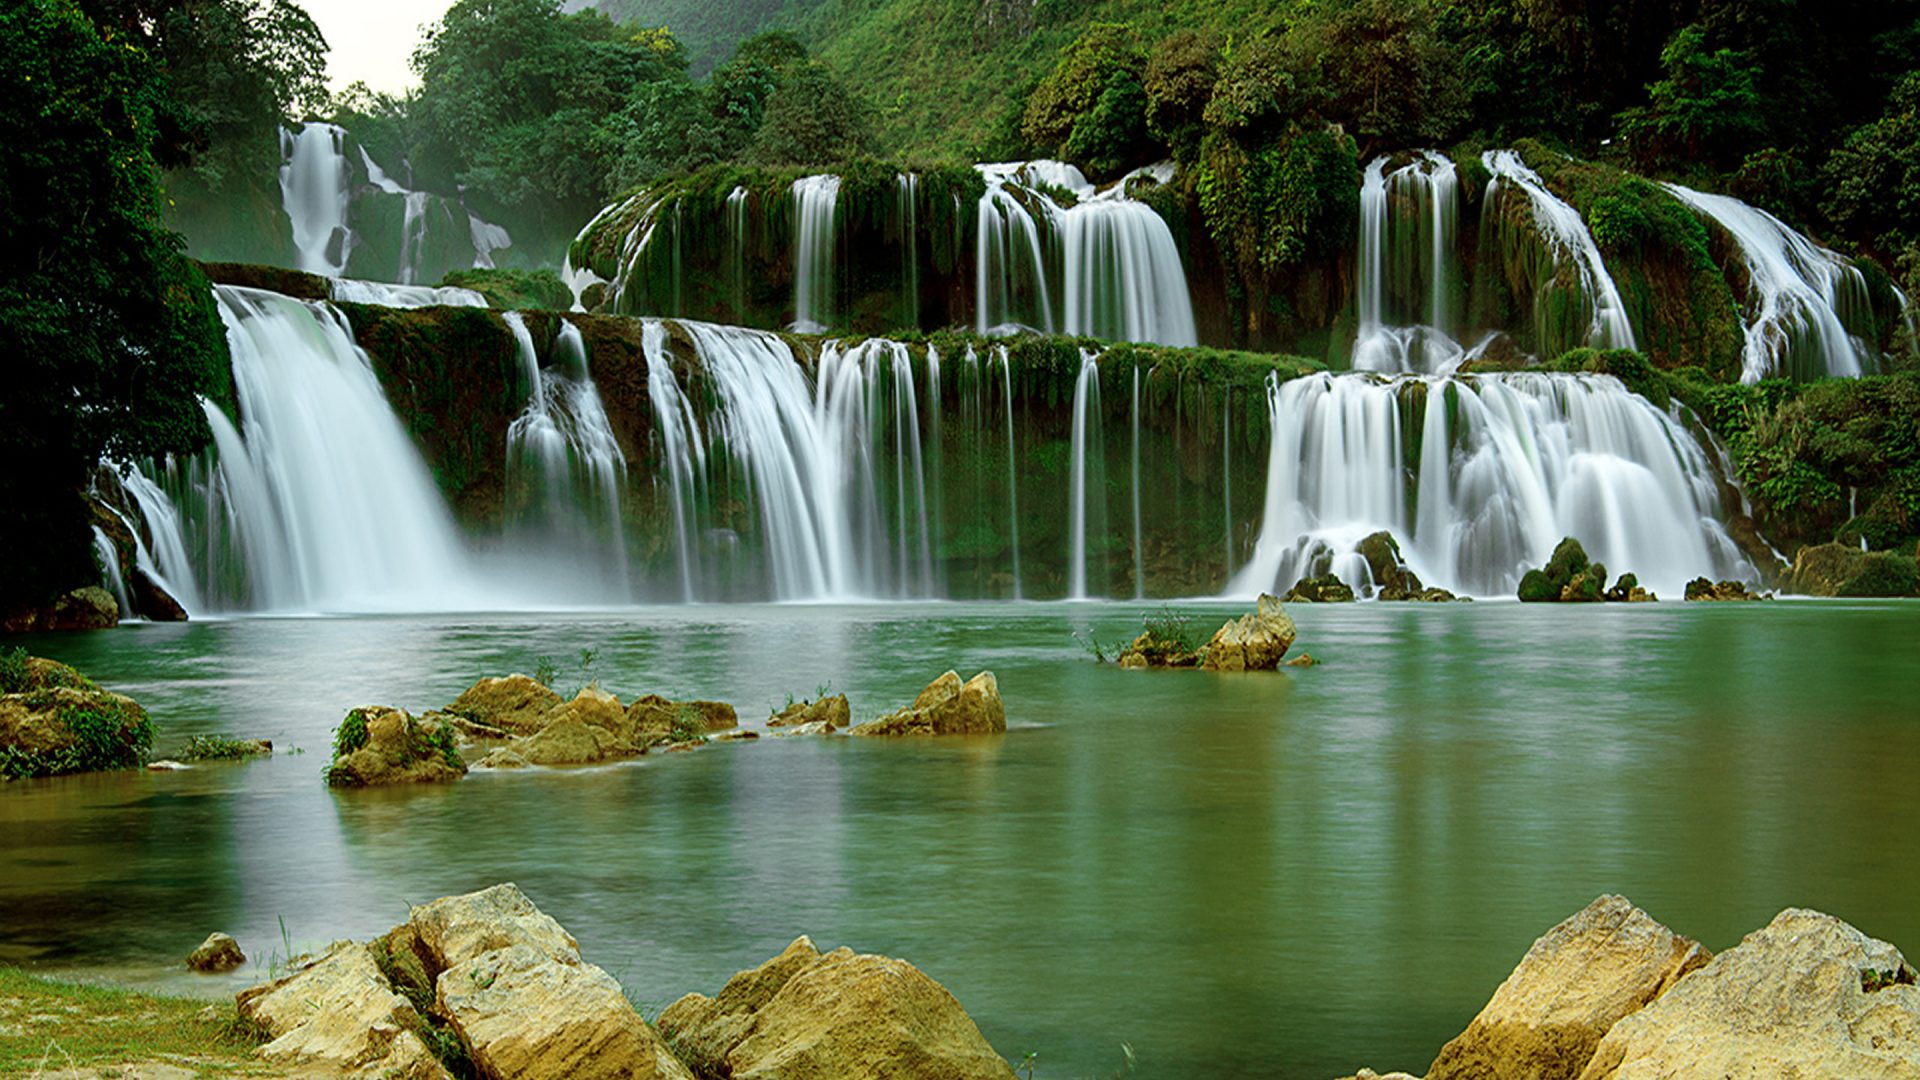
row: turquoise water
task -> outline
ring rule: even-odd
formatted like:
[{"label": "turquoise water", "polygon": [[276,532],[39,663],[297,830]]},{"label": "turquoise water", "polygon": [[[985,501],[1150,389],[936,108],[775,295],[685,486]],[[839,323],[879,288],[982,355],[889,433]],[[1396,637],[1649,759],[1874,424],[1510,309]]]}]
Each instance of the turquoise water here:
[{"label": "turquoise water", "polygon": [[[266,973],[286,948],[379,932],[404,918],[406,904],[511,879],[578,936],[586,953],[653,1008],[769,957],[794,936],[909,958],[953,991],[1003,1055],[1037,1054],[1037,1077],[1108,1076],[1131,1045],[1139,1076],[1330,1077],[1364,1066],[1420,1070],[1481,1005],[1535,936],[1603,891],[1616,891],[1718,950],[1789,905],[1821,907],[1909,950],[1920,950],[1920,792],[1912,768],[1920,759],[1920,603],[1778,602],[1762,605],[1343,605],[1292,609],[1319,668],[1240,676],[1126,671],[1092,662],[1071,631],[1121,641],[1155,608],[1117,604],[698,607],[528,616],[237,620],[17,640],[147,704],[164,754],[199,732],[272,738],[282,753],[261,762],[0,785],[0,961],[131,985],[218,995]],[[901,704],[944,669],[996,671],[1012,728],[1005,736],[912,741],[765,739],[595,769],[476,775],[448,787],[333,793],[320,783],[332,727],[351,705],[440,706],[477,678],[557,658],[570,685],[582,647],[599,651],[590,671],[625,701],[646,692],[732,701],[748,724],[829,682],[867,716]],[[255,962],[230,979],[188,976],[177,962],[212,929],[234,932]],[[1235,608],[1183,604],[1209,630]]]}]

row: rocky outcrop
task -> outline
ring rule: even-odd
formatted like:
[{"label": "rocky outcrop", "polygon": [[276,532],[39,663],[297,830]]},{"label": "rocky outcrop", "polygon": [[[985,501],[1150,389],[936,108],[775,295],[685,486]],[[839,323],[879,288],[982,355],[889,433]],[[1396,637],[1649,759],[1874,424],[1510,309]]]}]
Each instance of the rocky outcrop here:
[{"label": "rocky outcrop", "polygon": [[1465,1031],[1444,1047],[1428,1071],[1428,1080],[1461,1080],[1495,1076],[1576,1077],[1610,1027],[1670,989],[1680,978],[1706,962],[1709,956],[1697,943],[1677,935],[1623,898],[1608,894],[1542,935]]},{"label": "rocky outcrop", "polygon": [[839,949],[823,955],[804,936],[760,967],[735,975],[714,999],[693,993],[672,1004],[659,1018],[661,1033],[704,1075],[726,1075],[738,1080],[876,1080],[883,1077],[940,1077],[944,1080],[1008,1080],[1015,1074],[993,1050],[955,999],[935,981],[905,961]]},{"label": "rocky outcrop", "polygon": [[1190,647],[1183,637],[1167,635],[1150,628],[1141,633],[1123,649],[1118,658],[1119,666],[1126,669],[1141,669],[1157,667],[1172,668],[1189,668],[1198,666],[1204,658],[1204,652]]},{"label": "rocky outcrop", "polygon": [[1691,580],[1685,587],[1684,600],[1691,602],[1735,602],[1756,601],[1768,599],[1767,595],[1751,592],[1744,583],[1733,581],[1723,581],[1716,583],[1702,577]]},{"label": "rocky outcrop", "polygon": [[485,725],[519,735],[533,735],[543,727],[548,713],[563,702],[561,697],[545,685],[528,676],[514,674],[501,678],[482,678],[446,707],[446,711]]},{"label": "rocky outcrop", "polygon": [[542,765],[579,765],[638,755],[645,749],[645,741],[635,740],[628,713],[616,696],[591,685],[580,690],[572,699],[554,707],[545,717],[538,731],[513,743],[511,749],[528,763]]},{"label": "rocky outcrop", "polygon": [[1920,592],[1920,564],[1913,555],[1890,552],[1869,552],[1837,543],[1804,546],[1796,554],[1792,568],[1785,575],[1781,585],[1788,592],[1825,597],[1908,597]]},{"label": "rocky outcrop", "polygon": [[1517,590],[1518,598],[1524,602],[1592,603],[1608,601],[1617,602],[1652,602],[1658,598],[1640,587],[1636,575],[1624,572],[1610,589],[1607,583],[1609,573],[1603,564],[1591,561],[1578,541],[1569,537],[1559,542],[1545,567],[1529,570],[1523,575]]},{"label": "rocky outcrop", "polygon": [[1337,576],[1331,573],[1298,580],[1281,600],[1285,602],[1322,603],[1351,602],[1356,599],[1353,589]]},{"label": "rocky outcrop", "polygon": [[351,710],[336,731],[333,760],[325,775],[329,786],[352,787],[458,780],[468,770],[457,749],[452,725],[431,717],[415,718],[402,709],[380,706],[367,706]]},{"label": "rocky outcrop", "polygon": [[1875,1077],[1891,1080],[1920,1078],[1920,992],[1913,969],[1893,946],[1873,939],[1831,915],[1790,908],[1643,1009],[1612,1026],[1579,1076],[1580,1080],[1627,1080],[1645,1077],[1794,1077],[1811,1080]]},{"label": "rocky outcrop", "polygon": [[274,1037],[258,1051],[269,1063],[329,1070],[370,1077],[403,1077],[409,1080],[437,1080],[450,1076],[420,1036],[428,1027],[413,1004],[386,981],[369,945],[342,941],[317,960],[311,960],[273,982],[241,992],[237,998],[239,1015]]},{"label": "rocky outcrop", "polygon": [[110,592],[98,586],[86,586],[66,593],[44,605],[14,610],[0,615],[0,633],[14,633],[103,629],[117,626],[121,616],[118,603]]},{"label": "rocky outcrop", "polygon": [[847,734],[858,736],[987,734],[1003,733],[1006,729],[1005,711],[994,674],[984,671],[963,683],[955,672],[949,670],[923,690],[910,706],[851,728]]},{"label": "rocky outcrop", "polygon": [[244,963],[246,958],[235,939],[226,933],[216,932],[209,935],[202,944],[193,950],[186,959],[187,967],[192,971],[206,973],[220,973],[230,971]]},{"label": "rocky outcrop", "polygon": [[844,693],[822,697],[815,701],[790,703],[783,709],[770,716],[766,724],[770,728],[809,726],[811,730],[829,732],[847,727],[850,723],[850,705]]},{"label": "rocky outcrop", "polygon": [[1622,575],[1615,585],[1606,592],[1605,599],[1609,602],[1650,602],[1657,601],[1657,596],[1639,585],[1636,574],[1628,573]]},{"label": "rocky outcrop", "polygon": [[102,689],[72,667],[15,650],[0,654],[0,726],[0,779],[140,768],[152,746],[153,727],[144,709],[130,698]]},{"label": "rocky outcrop", "polygon": [[1209,640],[1201,666],[1210,671],[1275,670],[1297,636],[1296,627],[1277,598],[1263,593],[1258,599],[1255,612],[1224,624]]}]

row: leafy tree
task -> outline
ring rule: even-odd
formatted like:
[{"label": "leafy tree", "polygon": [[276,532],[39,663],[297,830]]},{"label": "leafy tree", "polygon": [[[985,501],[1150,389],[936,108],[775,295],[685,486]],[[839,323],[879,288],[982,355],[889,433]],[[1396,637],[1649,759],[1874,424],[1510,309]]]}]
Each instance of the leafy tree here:
[{"label": "leafy tree", "polygon": [[865,105],[820,65],[809,62],[790,66],[780,78],[778,92],[766,106],[763,118],[749,152],[749,158],[764,164],[820,165],[833,164],[871,153],[874,142],[872,121]]},{"label": "leafy tree", "polygon": [[1758,70],[1747,55],[1727,48],[1709,49],[1704,28],[1691,24],[1680,31],[1660,54],[1666,76],[1648,87],[1649,104],[1624,111],[1620,128],[1638,157],[1647,162],[1708,157],[1723,164],[1742,159],[1764,132],[1763,102],[1757,88]]},{"label": "leafy tree", "polygon": [[1147,60],[1134,29],[1122,24],[1094,23],[1063,51],[1052,71],[1042,79],[1027,103],[1021,131],[1028,141],[1096,175],[1110,175],[1153,159],[1158,150],[1146,128],[1147,97],[1139,78]]},{"label": "leafy tree", "polygon": [[12,95],[0,117],[0,269],[0,351],[10,358],[6,392],[0,398],[0,503],[8,509],[0,518],[0,603],[30,602],[96,579],[81,492],[91,466],[102,455],[117,458],[196,451],[210,436],[198,399],[224,396],[225,340],[206,279],[180,254],[181,238],[162,227],[156,151],[181,152],[168,127],[184,113],[140,41],[116,21],[97,27],[72,0],[19,0],[0,8],[0,66]]},{"label": "leafy tree", "polygon": [[1204,129],[1204,112],[1219,78],[1220,50],[1209,36],[1193,31],[1177,31],[1161,41],[1152,52],[1145,69],[1143,85],[1147,100],[1145,119],[1150,134],[1170,148],[1177,162],[1190,162],[1197,156]]},{"label": "leafy tree", "polygon": [[1838,227],[1863,240],[1892,260],[1909,285],[1920,283],[1920,71],[1907,73],[1889,96],[1883,116],[1850,132],[1831,156],[1824,169],[1826,197],[1823,210]]},{"label": "leafy tree", "polygon": [[1465,91],[1454,50],[1439,38],[1432,5],[1424,0],[1357,0],[1352,5],[1298,27],[1294,33],[1307,39],[1294,48],[1316,58],[1318,79],[1328,95],[1322,108],[1330,117],[1352,124],[1357,132],[1398,145],[1446,141],[1464,115]]}]

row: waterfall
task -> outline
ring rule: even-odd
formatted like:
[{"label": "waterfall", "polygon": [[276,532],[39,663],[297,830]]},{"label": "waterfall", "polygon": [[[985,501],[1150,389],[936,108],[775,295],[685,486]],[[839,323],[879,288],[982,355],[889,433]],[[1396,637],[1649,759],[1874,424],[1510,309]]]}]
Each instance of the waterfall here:
[{"label": "waterfall", "polygon": [[[785,340],[773,333],[679,321],[714,396],[703,429],[672,374],[671,339],[663,328],[648,338],[649,381],[670,485],[677,482],[676,542],[685,548],[712,543],[732,547],[740,538],[692,492],[738,479],[757,522],[767,590],[779,600],[823,600],[937,595],[943,590],[933,557],[933,518],[919,396],[910,353],[902,343],[873,338],[853,347],[827,342],[813,365],[813,379]],[[700,558],[690,549],[684,557],[683,589],[699,594],[705,584],[692,574]],[[713,513],[710,527],[697,516]]]},{"label": "waterfall", "polygon": [[1009,352],[1005,346],[996,346],[993,351],[993,359],[997,360],[1001,368],[1006,444],[1008,506],[1011,538],[1013,594],[1015,600],[1023,599],[1019,530],[1019,506],[1016,467],[1015,414],[1011,380],[1011,362]]},{"label": "waterfall", "polygon": [[92,527],[95,555],[102,571],[101,583],[114,597],[118,605],[119,617],[123,620],[134,617],[134,609],[127,590],[119,557],[114,545],[105,532],[97,525]]},{"label": "waterfall", "polygon": [[833,322],[833,281],[835,266],[835,211],[840,185],[840,177],[833,175],[813,175],[796,180],[792,185],[795,218],[794,319],[790,329],[804,333],[825,333]]},{"label": "waterfall", "polygon": [[1473,354],[1454,339],[1449,284],[1458,207],[1457,169],[1448,158],[1430,151],[1388,174],[1389,158],[1382,157],[1370,162],[1363,175],[1360,203],[1360,236],[1355,276],[1359,326],[1350,366],[1355,370],[1391,373],[1447,374]]},{"label": "waterfall", "polygon": [[354,344],[350,329],[335,309],[253,289],[221,286],[214,291],[227,334],[242,425],[237,428],[217,406],[202,403],[214,436],[216,456],[165,467],[181,517],[190,523],[189,543],[200,552],[196,590],[214,608],[297,611],[449,610],[488,602],[472,588],[469,561],[425,463],[383,395],[366,354]]},{"label": "waterfall", "polygon": [[675,533],[675,552],[684,602],[697,600],[702,582],[700,553],[692,526],[697,519],[696,479],[706,473],[706,453],[699,420],[691,404],[680,389],[667,348],[666,324],[649,320],[642,325],[643,349],[646,358],[648,393],[666,467]]},{"label": "waterfall", "polygon": [[747,314],[746,291],[746,261],[748,188],[736,185],[726,198],[729,252],[728,271],[732,311],[736,321],[744,322]]},{"label": "waterfall", "polygon": [[1710,219],[1733,237],[1748,275],[1742,381],[1750,383],[1781,374],[1804,380],[1824,376],[1855,377],[1877,369],[1875,350],[1866,337],[1849,328],[1871,320],[1871,302],[1864,275],[1843,256],[1815,244],[1768,213],[1728,196],[1706,193],[1669,183],[1664,187],[1700,215]]},{"label": "waterfall", "polygon": [[920,292],[918,262],[917,207],[919,179],[913,172],[899,173],[897,180],[896,225],[899,231],[902,254],[901,277],[902,300],[901,325],[907,327],[917,327],[919,323]]},{"label": "waterfall", "polygon": [[416,308],[433,306],[488,307],[488,302],[482,294],[472,289],[452,286],[430,286],[383,283],[336,277],[330,284],[330,296],[335,302],[368,304],[397,308]]},{"label": "waterfall", "polygon": [[1039,224],[1024,204],[1007,186],[1013,166],[980,166],[987,187],[976,206],[976,240],[975,263],[976,331],[983,336],[1013,334],[1027,329],[1051,333],[1055,326]]},{"label": "waterfall", "polygon": [[145,472],[124,467],[121,471],[122,489],[131,497],[152,541],[149,545],[133,521],[126,522],[136,541],[136,567],[147,574],[161,589],[174,598],[189,615],[197,613],[203,606],[191,561],[187,553],[186,535],[180,515],[163,490]]},{"label": "waterfall", "polygon": [[280,181],[284,208],[292,225],[292,235],[301,271],[336,277],[344,271],[352,240],[347,228],[350,169],[344,154],[346,131],[335,125],[310,121],[296,134],[282,129]]},{"label": "waterfall", "polygon": [[1728,537],[1714,460],[1681,423],[1608,376],[1517,373],[1463,377],[1316,375],[1268,385],[1272,437],[1261,533],[1251,561],[1233,578],[1230,593],[1284,590],[1300,578],[1333,571],[1362,592],[1371,582],[1355,547],[1369,533],[1387,529],[1400,541],[1408,564],[1428,584],[1479,595],[1511,595],[1525,569],[1543,564],[1560,538],[1573,535],[1614,574],[1633,571],[1647,587],[1676,596],[1693,576],[1752,579],[1756,574]]},{"label": "waterfall", "polygon": [[474,249],[473,268],[492,269],[495,265],[492,255],[494,251],[511,247],[513,242],[510,233],[504,227],[487,222],[476,215],[469,213],[468,218],[470,241]]},{"label": "waterfall", "polygon": [[1069,514],[1068,600],[1089,599],[1087,566],[1089,501],[1094,497],[1105,498],[1097,483],[1089,488],[1089,457],[1099,453],[1100,416],[1098,353],[1082,349],[1080,369],[1075,381],[1072,409]]},{"label": "waterfall", "polygon": [[[1583,343],[1596,348],[1637,348],[1636,341],[1621,296],[1590,233],[1578,211],[1550,191],[1540,177],[1513,150],[1486,151],[1482,161],[1493,174],[1487,189],[1486,205],[1491,208],[1504,184],[1519,189],[1529,201],[1534,226],[1554,258],[1558,272],[1570,268],[1577,276],[1582,304],[1592,312]],[[1534,302],[1537,323],[1542,324],[1540,347],[1547,346],[1545,288],[1538,289]]]},{"label": "waterfall", "polygon": [[1140,446],[1141,439],[1140,420],[1140,395],[1141,369],[1137,365],[1132,368],[1130,407],[1131,437],[1130,456],[1131,477],[1130,484],[1132,507],[1132,536],[1134,579],[1134,595],[1136,599],[1144,597],[1144,554]]}]

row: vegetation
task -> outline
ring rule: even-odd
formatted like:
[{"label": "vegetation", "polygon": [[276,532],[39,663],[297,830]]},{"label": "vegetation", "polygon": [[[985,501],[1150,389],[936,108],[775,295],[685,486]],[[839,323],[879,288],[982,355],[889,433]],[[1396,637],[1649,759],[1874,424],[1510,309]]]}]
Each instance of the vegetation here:
[{"label": "vegetation", "polygon": [[261,751],[258,743],[252,741],[235,739],[224,735],[201,735],[190,738],[178,756],[181,761],[242,760],[259,755]]},{"label": "vegetation", "polygon": [[0,1043],[0,1074],[18,1076],[61,1075],[80,1070],[96,1070],[105,1077],[132,1063],[177,1065],[191,1061],[196,1068],[243,1071],[258,1061],[252,1054],[267,1036],[238,1017],[230,1000],[214,1006],[202,999],[167,997],[47,979],[12,967],[0,966],[0,1027],[9,1033]]},{"label": "vegetation", "polygon": [[572,307],[573,297],[571,290],[551,268],[532,271],[512,269],[474,269],[447,273],[443,279],[441,285],[467,288],[481,293],[494,309],[527,309],[565,311]]}]

